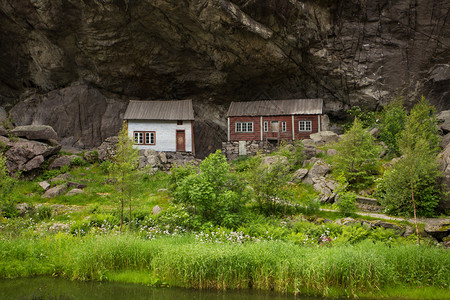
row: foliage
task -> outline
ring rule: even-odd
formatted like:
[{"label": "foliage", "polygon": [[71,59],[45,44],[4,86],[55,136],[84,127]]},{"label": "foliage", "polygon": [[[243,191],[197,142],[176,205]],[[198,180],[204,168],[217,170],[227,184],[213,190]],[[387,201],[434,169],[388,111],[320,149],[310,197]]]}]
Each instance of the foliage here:
[{"label": "foliage", "polygon": [[346,180],[349,184],[349,189],[361,189],[369,187],[373,182],[374,176],[377,172],[378,161],[377,160],[380,152],[380,148],[374,144],[374,138],[363,128],[363,124],[356,118],[351,128],[345,133],[340,141],[335,145],[338,152],[333,161],[334,172],[337,174],[343,174]]},{"label": "foliage", "polygon": [[366,128],[370,128],[376,125],[376,116],[377,116],[376,112],[369,110],[365,110],[358,106],[352,106],[347,112],[352,118],[352,122],[345,125],[344,124],[344,128],[346,131],[350,129],[353,125],[354,122],[357,118],[361,122],[363,127]]},{"label": "foliage", "polygon": [[41,205],[37,208],[36,215],[37,219],[42,221],[43,220],[47,220],[51,218],[52,216],[53,210],[51,206],[45,205]]},{"label": "foliage", "polygon": [[288,165],[290,166],[290,170],[296,170],[301,167],[305,159],[305,155],[303,152],[304,148],[303,144],[301,140],[296,140],[292,146],[292,144],[288,144],[282,141],[280,147],[277,151],[272,154],[276,155],[280,155],[286,157],[288,161]]},{"label": "foliage", "polygon": [[357,195],[353,192],[347,190],[348,184],[345,179],[346,178],[342,175],[341,175],[337,177],[337,181],[339,184],[337,188],[334,192],[336,193],[338,198],[337,205],[338,208],[341,213],[345,216],[349,216],[356,211],[356,201]]},{"label": "foliage", "polygon": [[[124,205],[128,200],[130,219],[131,221],[132,207],[132,195],[134,187],[134,183],[137,175],[138,159],[138,150],[133,148],[133,141],[129,138],[128,133],[127,124],[124,122],[119,133],[118,141],[115,154],[112,160],[111,171],[112,175],[117,181],[116,197],[119,201],[120,205],[119,209],[121,218],[120,227],[121,231],[123,223]],[[130,229],[131,227],[131,223],[129,223]]]},{"label": "foliage", "polygon": [[77,237],[61,234],[35,239],[21,238],[5,240],[0,243],[0,278],[9,278],[42,275],[58,276],[79,280],[109,280],[112,275],[119,272],[130,271],[143,272],[149,278],[163,278],[169,285],[205,289],[210,288],[223,289],[244,288],[251,285],[254,289],[271,290],[287,293],[297,293],[330,296],[332,291],[336,292],[335,296],[356,297],[368,291],[378,291],[395,285],[429,287],[439,288],[442,295],[448,292],[450,272],[450,257],[445,249],[412,245],[388,245],[368,241],[357,243],[358,236],[364,235],[362,228],[349,226],[344,229],[355,233],[347,234],[354,244],[329,247],[303,246],[288,242],[274,241],[247,243],[216,242],[212,243],[197,241],[194,236],[166,237],[147,240],[126,234],[120,236],[110,235]]},{"label": "foliage", "polygon": [[401,160],[393,165],[392,169],[385,172],[383,179],[379,182],[377,195],[381,203],[385,206],[387,211],[392,214],[401,214],[412,215],[415,206],[419,215],[429,216],[433,215],[438,204],[441,190],[438,179],[440,175],[439,168],[436,157],[439,143],[439,138],[437,134],[437,122],[434,108],[430,106],[423,97],[420,102],[414,106],[406,120],[405,126],[405,130],[400,134],[398,143],[400,151],[403,156]]},{"label": "foliage", "polygon": [[102,170],[104,174],[109,174],[109,171],[110,173],[112,166],[111,168],[112,162],[108,160],[107,161],[103,161],[100,165],[100,169]]},{"label": "foliage", "polygon": [[178,185],[182,183],[185,178],[195,173],[198,171],[194,165],[190,164],[185,164],[185,165],[173,167],[170,174],[169,179],[169,189],[172,193],[175,192],[178,187]]},{"label": "foliage", "polygon": [[421,143],[420,139],[426,142],[431,153],[437,153],[439,151],[440,143],[440,139],[437,124],[436,109],[422,96],[421,100],[415,105],[407,117],[405,125],[405,129],[400,135],[398,143],[401,155],[406,155],[409,153],[414,153],[414,150],[416,143]]},{"label": "foliage", "polygon": [[0,154],[0,208],[2,213],[4,217],[15,217],[18,213],[15,207],[17,201],[13,197],[13,189],[18,180],[14,177],[10,176],[6,164],[6,158],[1,152]]},{"label": "foliage", "polygon": [[200,165],[198,173],[195,173],[189,168],[174,170],[175,174],[172,180],[172,186],[175,186],[174,199],[175,203],[181,203],[187,206],[193,206],[195,210],[195,214],[201,223],[210,222],[214,225],[222,225],[230,228],[234,228],[243,222],[245,214],[245,205],[248,200],[248,196],[243,182],[234,174],[230,173],[229,166],[224,155],[219,150],[208,156]]},{"label": "foliage", "polygon": [[292,191],[286,188],[286,185],[289,179],[289,168],[279,161],[278,161],[272,165],[259,165],[248,173],[248,180],[253,190],[255,200],[257,201],[260,212],[266,214],[285,213],[288,203],[294,199]]},{"label": "foliage", "polygon": [[405,109],[403,107],[403,98],[397,98],[388,104],[384,109],[381,115],[379,127],[380,129],[379,139],[385,143],[389,150],[398,155],[400,153],[397,142],[399,134],[403,131],[405,125],[406,113]]},{"label": "foliage", "polygon": [[74,166],[81,166],[86,164],[87,162],[80,157],[76,157],[71,160],[71,164]]}]

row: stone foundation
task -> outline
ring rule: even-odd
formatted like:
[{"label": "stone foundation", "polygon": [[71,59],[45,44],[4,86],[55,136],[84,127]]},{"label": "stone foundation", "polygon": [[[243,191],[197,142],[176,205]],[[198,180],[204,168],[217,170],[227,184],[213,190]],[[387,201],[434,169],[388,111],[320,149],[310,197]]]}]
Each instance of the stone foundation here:
[{"label": "stone foundation", "polygon": [[229,142],[222,142],[222,153],[226,156],[228,160],[233,160],[241,156],[253,156],[260,152],[264,154],[267,154],[273,151],[278,147],[278,143],[273,143],[266,141],[233,141]]}]

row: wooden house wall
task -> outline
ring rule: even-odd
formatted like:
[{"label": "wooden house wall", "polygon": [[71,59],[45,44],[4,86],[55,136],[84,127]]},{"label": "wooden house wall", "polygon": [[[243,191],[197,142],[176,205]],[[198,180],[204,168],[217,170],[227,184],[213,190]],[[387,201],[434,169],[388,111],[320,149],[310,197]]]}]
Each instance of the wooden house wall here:
[{"label": "wooden house wall", "polygon": [[[317,133],[319,130],[320,115],[294,115],[294,124],[292,124],[292,115],[286,116],[263,116],[261,121],[261,116],[251,116],[229,117],[229,141],[242,141],[261,140],[261,130],[265,121],[269,122],[269,132],[263,132],[263,140],[281,138],[279,139],[291,140],[293,139],[292,134],[292,125],[294,128],[295,139],[308,139],[312,133]],[[253,132],[246,132],[242,133],[236,132],[236,122],[253,122]],[[299,132],[299,120],[307,120],[311,121],[312,129],[310,132]],[[279,121],[279,136],[277,132],[270,132],[270,121]],[[286,122],[286,131],[282,132],[281,122]]]},{"label": "wooden house wall", "polygon": [[128,120],[128,136],[133,139],[133,131],[155,131],[155,145],[135,145],[134,147],[138,149],[152,149],[156,151],[163,151],[176,152],[176,130],[185,130],[185,146],[186,152],[193,152],[193,142],[192,121],[183,121],[183,125],[177,125],[177,121],[161,120]]}]

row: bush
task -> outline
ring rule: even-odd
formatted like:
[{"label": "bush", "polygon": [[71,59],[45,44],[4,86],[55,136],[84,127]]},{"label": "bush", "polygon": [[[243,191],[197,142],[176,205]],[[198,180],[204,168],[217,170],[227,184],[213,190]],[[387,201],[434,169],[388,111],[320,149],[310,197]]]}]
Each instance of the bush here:
[{"label": "bush", "polygon": [[386,208],[387,212],[394,214],[412,215],[415,206],[418,215],[433,216],[441,195],[441,187],[439,183],[440,172],[436,157],[438,152],[439,140],[435,110],[423,97],[420,102],[414,106],[406,120],[405,129],[399,135],[398,143],[400,152],[403,156],[401,160],[393,165],[392,169],[385,172],[383,178],[378,185],[377,196],[380,201]]},{"label": "bush", "polygon": [[403,102],[402,98],[397,98],[385,107],[382,113],[379,126],[380,130],[379,139],[384,142],[391,152],[397,155],[400,153],[397,142],[399,134],[403,131],[405,124],[406,112],[403,106]]},{"label": "bush", "polygon": [[110,161],[104,161],[100,164],[100,168],[104,174],[109,174],[111,169],[112,162]]},{"label": "bush", "polygon": [[378,157],[380,152],[380,148],[374,144],[374,138],[363,128],[363,124],[356,118],[352,127],[344,134],[342,139],[337,143],[336,148],[338,150],[338,154],[333,158],[333,165],[335,174],[343,174],[346,180],[349,184],[349,188],[358,190],[370,187],[374,181],[374,175],[377,174],[378,166]]},{"label": "bush", "polygon": [[269,215],[283,213],[288,204],[295,198],[292,190],[285,188],[289,178],[289,169],[279,161],[270,166],[260,165],[249,172],[248,179],[253,189],[254,196],[258,204],[260,212]]},{"label": "bush", "polygon": [[81,166],[86,165],[86,161],[84,160],[80,157],[75,157],[77,158],[73,158],[71,161],[71,164],[75,166]]},{"label": "bush", "polygon": [[189,167],[175,170],[172,179],[171,189],[174,190],[173,194],[175,203],[181,203],[187,206],[193,206],[195,210],[194,212],[202,223],[210,222],[214,225],[218,225],[225,226],[229,228],[235,228],[243,221],[245,214],[245,205],[248,200],[248,196],[243,182],[235,175],[230,173],[229,166],[226,160],[226,157],[222,155],[220,149],[215,153],[210,155],[200,164],[199,173],[195,173]]}]

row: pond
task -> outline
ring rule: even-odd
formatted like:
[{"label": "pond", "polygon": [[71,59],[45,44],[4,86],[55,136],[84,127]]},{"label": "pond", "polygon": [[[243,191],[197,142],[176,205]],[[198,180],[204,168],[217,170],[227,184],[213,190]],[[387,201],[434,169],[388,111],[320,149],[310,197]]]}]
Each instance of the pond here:
[{"label": "pond", "polygon": [[283,295],[274,293],[250,290],[220,292],[222,291],[201,291],[192,289],[172,288],[158,288],[148,287],[144,285],[106,282],[82,282],[72,281],[61,278],[39,277],[27,278],[5,280],[0,280],[0,297],[2,300],[7,299],[99,299],[154,299],[169,300],[173,299],[180,300],[188,299],[203,300],[258,300],[262,299],[279,300],[317,300],[323,298],[305,297],[296,297],[292,295]]}]

